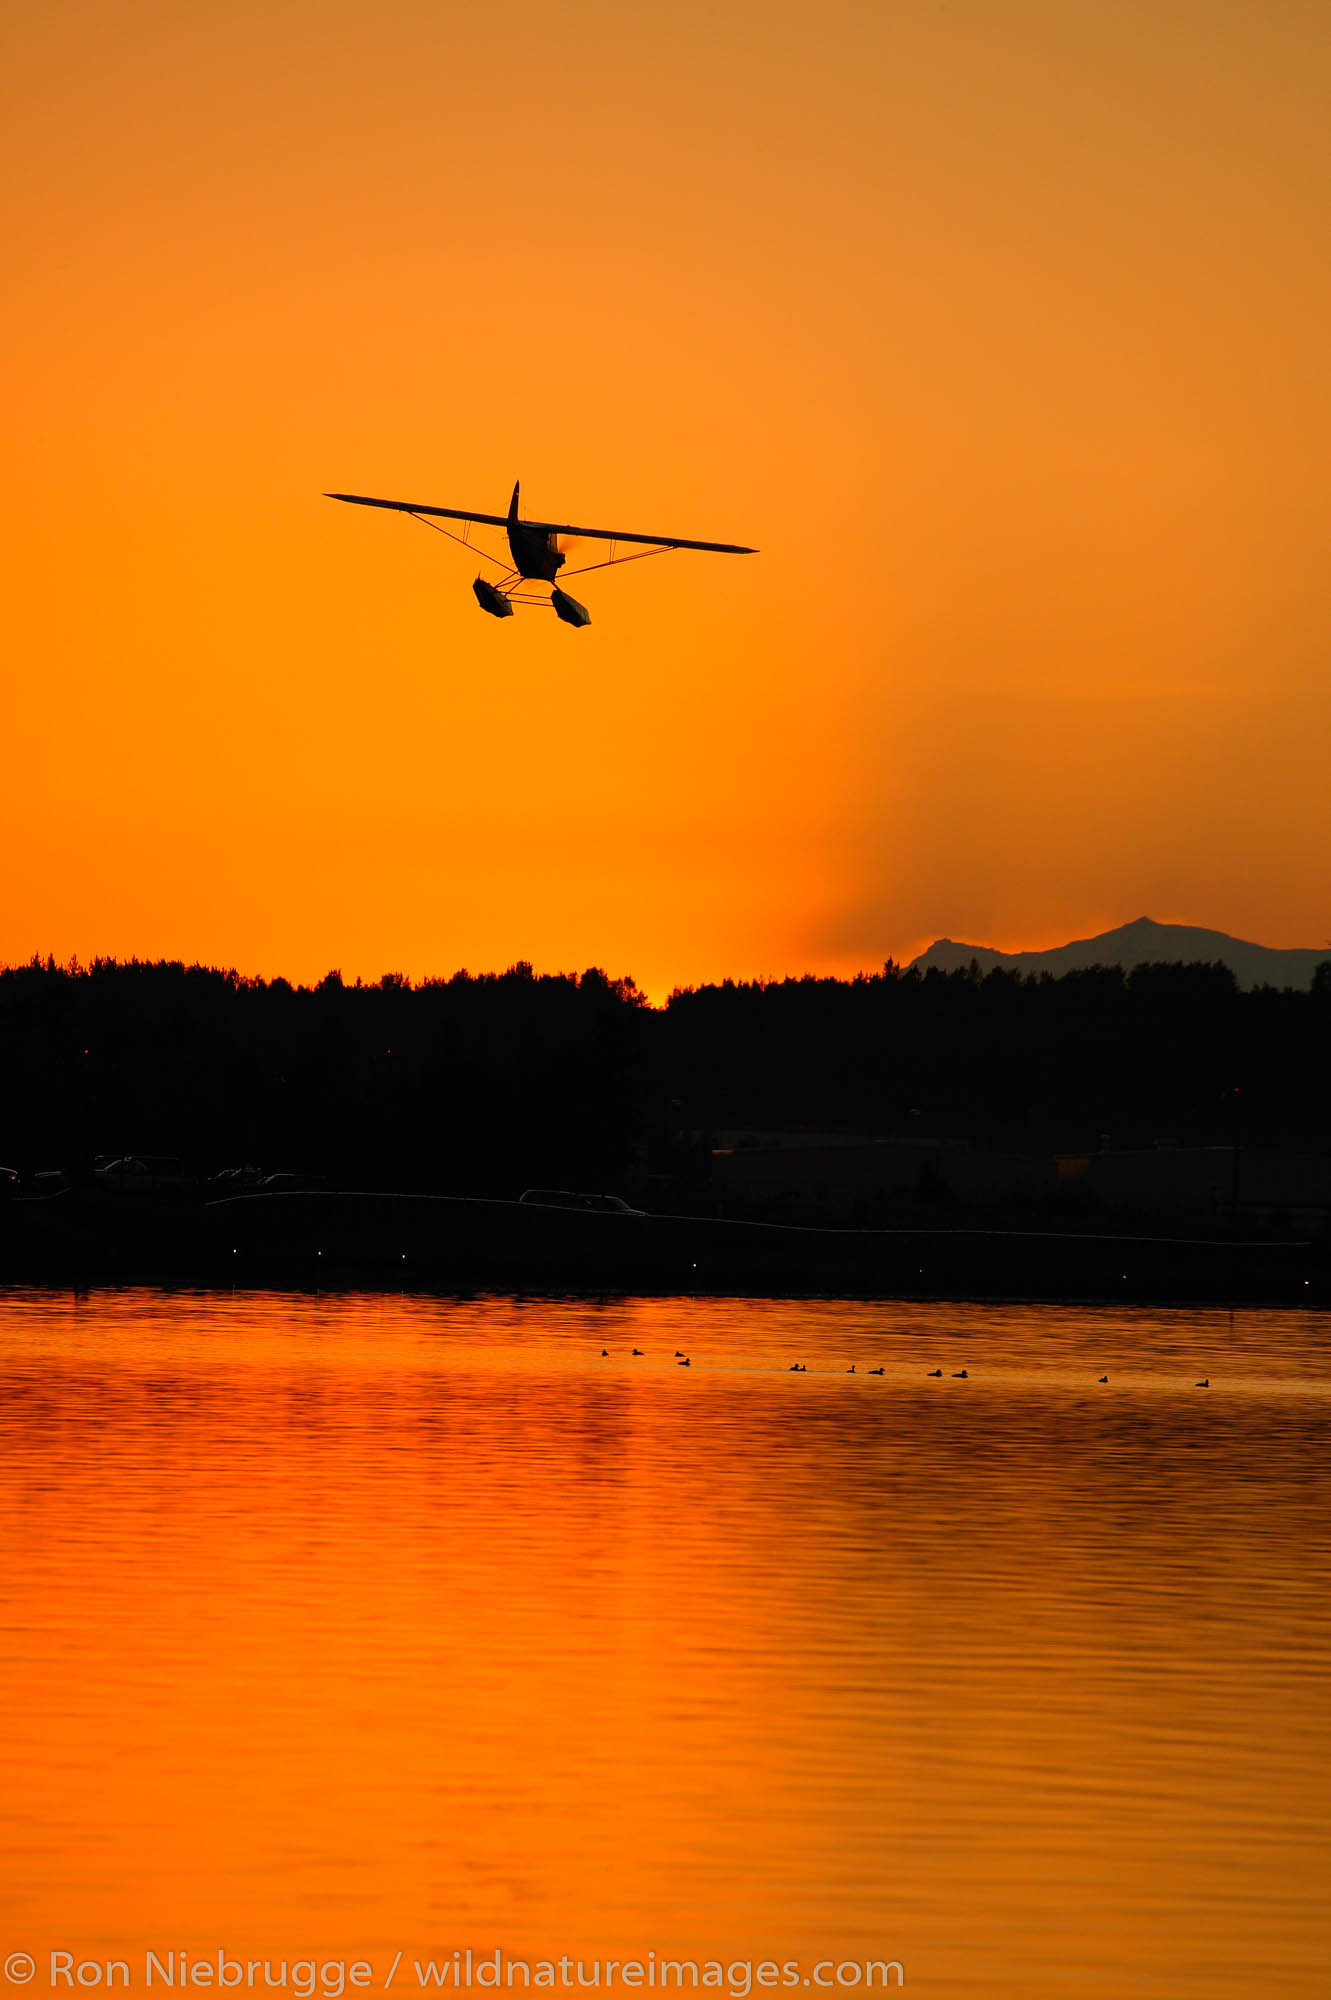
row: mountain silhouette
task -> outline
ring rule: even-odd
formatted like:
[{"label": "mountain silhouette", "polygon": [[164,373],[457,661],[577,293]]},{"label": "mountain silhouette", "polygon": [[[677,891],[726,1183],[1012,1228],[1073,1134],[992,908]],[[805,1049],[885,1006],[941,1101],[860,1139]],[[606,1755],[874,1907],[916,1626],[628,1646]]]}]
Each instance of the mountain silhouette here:
[{"label": "mountain silhouette", "polygon": [[1059,975],[1094,965],[1119,965],[1127,969],[1143,963],[1222,963],[1231,968],[1240,987],[1311,988],[1316,967],[1331,958],[1331,944],[1323,949],[1276,949],[1232,937],[1224,933],[1195,926],[1160,924],[1145,916],[1110,931],[1044,951],[1005,952],[942,938],[913,961],[911,969],[953,971],[977,962],[983,972],[999,967],[1022,973]]}]

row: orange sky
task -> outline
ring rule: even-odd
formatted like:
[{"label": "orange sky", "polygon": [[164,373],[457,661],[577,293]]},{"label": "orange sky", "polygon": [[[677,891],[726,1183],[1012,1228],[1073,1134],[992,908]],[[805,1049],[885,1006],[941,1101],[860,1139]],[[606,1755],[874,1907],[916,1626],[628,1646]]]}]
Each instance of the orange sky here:
[{"label": "orange sky", "polygon": [[[1068,5],[1065,0],[686,0],[669,8],[422,0],[52,0],[10,13],[0,87],[6,179],[5,763],[0,957],[170,954],[296,977],[599,963],[659,993],[708,976],[868,968],[944,934],[1018,949],[1148,914],[1306,946],[1329,936],[1331,325],[1331,12],[1317,0]],[[595,625],[579,634],[537,611],[499,625],[476,610],[470,558],[407,520],[332,505],[328,487],[502,510],[516,475],[533,512],[760,545],[757,559],[676,555],[585,580]]]}]

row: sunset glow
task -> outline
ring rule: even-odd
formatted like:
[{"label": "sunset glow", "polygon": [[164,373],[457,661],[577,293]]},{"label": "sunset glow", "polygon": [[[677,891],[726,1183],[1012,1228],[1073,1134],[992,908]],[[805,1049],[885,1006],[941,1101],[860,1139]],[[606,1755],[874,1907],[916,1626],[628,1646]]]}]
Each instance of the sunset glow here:
[{"label": "sunset glow", "polygon": [[[290,0],[202,7],[52,0],[11,15],[4,68],[9,466],[3,489],[9,679],[3,834],[10,861],[0,957],[178,956],[294,978],[601,964],[653,992],[705,978],[873,967],[947,934],[1017,950],[1152,915],[1290,946],[1327,938],[1331,435],[1328,377],[1331,13],[1317,6],[890,4],[684,0],[670,9]],[[584,580],[593,629],[578,634],[536,610],[500,625],[477,614],[470,557],[406,519],[330,504],[331,488],[503,511],[515,476],[533,514],[756,544],[756,558],[676,554]]]}]

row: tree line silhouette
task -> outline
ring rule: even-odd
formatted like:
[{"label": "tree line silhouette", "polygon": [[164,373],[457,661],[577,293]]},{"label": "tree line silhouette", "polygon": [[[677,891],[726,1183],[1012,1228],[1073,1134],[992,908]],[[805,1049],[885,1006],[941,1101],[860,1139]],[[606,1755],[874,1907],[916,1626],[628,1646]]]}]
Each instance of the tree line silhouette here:
[{"label": "tree line silhouette", "polygon": [[704,1183],[716,1133],[730,1128],[953,1138],[1019,1150],[1218,1143],[1321,1145],[1331,1140],[1331,961],[1320,967],[1311,990],[1240,990],[1224,965],[1103,966],[1060,976],[884,969],[855,977],[737,981],[680,990],[653,1009],[631,980],[589,971],[539,975],[523,962],[502,973],[347,984],[335,970],[309,988],[198,965],[100,959],[85,967],[46,960],[0,970],[0,1162],[25,1174],[55,1167],[86,1178],[98,1153],[125,1151],[174,1155],[198,1175],[250,1160],[334,1185],[512,1196],[531,1183],[608,1188],[655,1173],[680,1186]]}]

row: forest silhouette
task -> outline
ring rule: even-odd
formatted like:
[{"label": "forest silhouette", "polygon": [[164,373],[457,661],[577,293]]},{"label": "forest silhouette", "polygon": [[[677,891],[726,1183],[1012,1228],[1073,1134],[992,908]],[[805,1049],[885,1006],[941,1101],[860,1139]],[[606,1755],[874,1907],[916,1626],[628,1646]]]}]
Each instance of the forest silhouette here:
[{"label": "forest silhouette", "polygon": [[532,1183],[607,1188],[656,1180],[677,1200],[704,1193],[719,1132],[804,1132],[979,1145],[1040,1154],[1130,1146],[1319,1145],[1331,1137],[1331,961],[1320,966],[1311,990],[1239,989],[1225,966],[1156,964],[1033,977],[1002,971],[905,971],[893,964],[849,980],[810,977],[701,986],[651,1008],[632,980],[589,971],[540,975],[521,962],[502,973],[347,984],[335,970],[309,988],[183,963],[98,960],[86,967],[45,960],[0,971],[0,1160],[27,1180],[42,1169],[89,1180],[97,1156],[122,1151],[173,1155],[198,1178],[246,1162],[288,1171],[314,1185],[510,1197]]}]

